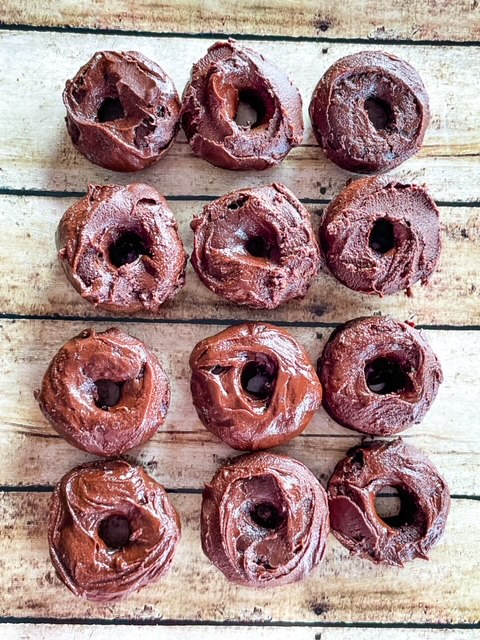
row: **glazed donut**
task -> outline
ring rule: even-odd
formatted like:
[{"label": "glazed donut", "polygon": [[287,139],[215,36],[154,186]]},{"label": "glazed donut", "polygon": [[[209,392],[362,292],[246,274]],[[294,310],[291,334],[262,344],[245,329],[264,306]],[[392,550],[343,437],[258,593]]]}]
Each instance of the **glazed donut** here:
[{"label": "glazed donut", "polygon": [[323,390],[323,405],[329,415],[339,424],[362,433],[385,436],[395,434],[422,420],[434,400],[443,377],[440,364],[423,334],[405,323],[398,322],[388,317],[366,317],[353,320],[337,328],[330,337],[319,360],[318,373]]},{"label": "glazed donut", "polygon": [[125,186],[89,186],[87,195],[67,210],[59,223],[56,238],[59,259],[68,279],[80,295],[95,306],[112,312],[132,314],[140,311],[157,312],[163,303],[173,298],[185,284],[185,269],[187,258],[175,219],[164,198],[153,188],[144,184],[136,183]]},{"label": "glazed donut", "polygon": [[121,460],[90,462],[75,468],[64,476],[53,492],[50,508],[48,538],[51,560],[61,581],[76,595],[93,601],[106,602],[120,599],[163,576],[170,567],[180,536],[180,520],[164,489],[140,467]]},{"label": "glazed donut", "polygon": [[365,51],[341,58],[329,68],[316,87],[310,105],[310,116],[314,133],[319,144],[328,158],[343,169],[360,173],[377,173],[387,171],[401,164],[420,149],[430,118],[428,95],[420,77],[414,68],[404,61],[391,54],[377,51]]},{"label": "glazed donut", "polygon": [[349,184],[329,205],[322,221],[320,232],[320,245],[328,268],[341,283],[356,291],[369,294],[388,295],[404,290],[409,291],[411,286],[418,281],[425,285],[438,264],[441,248],[439,214],[437,206],[424,187],[416,185],[403,184],[386,177],[372,177],[358,180]]},{"label": "glazed donut", "polygon": [[255,188],[239,190],[226,195],[206,205],[202,214],[194,219],[191,224],[194,234],[194,248],[191,261],[201,281],[216,294],[230,301],[255,308],[273,309],[290,300],[304,296],[319,268],[320,254],[308,211],[284,185],[272,184]]},{"label": "glazed donut", "polygon": [[320,405],[322,394],[320,383],[304,349],[284,329],[261,323],[250,323],[231,327],[198,343],[190,356],[192,398],[199,417],[205,427],[233,448],[241,450],[254,450],[272,447],[286,442],[303,432]]},{"label": "glazed donut", "polygon": [[[298,90],[277,66],[250,48],[240,46],[236,41],[230,39],[226,42],[218,42],[210,47],[206,55],[193,66],[191,78],[184,92],[181,115],[182,125],[194,153],[212,164],[226,169],[239,170],[253,169],[262,170],[279,164],[292,148],[301,144],[303,136],[302,100]],[[245,106],[245,114],[241,114],[241,106]]]},{"label": "glazed donut", "polygon": [[326,493],[314,476],[303,464],[291,458],[266,452],[242,456],[218,470],[210,484],[206,484],[203,496],[201,516],[201,538],[204,552],[210,560],[231,582],[252,587],[271,587],[299,581],[308,575],[324,558],[329,530],[328,510]]},{"label": "glazed donut", "polygon": [[[377,563],[399,566],[418,557],[428,560],[428,553],[443,534],[450,505],[450,497],[447,484],[434,466],[422,452],[398,439],[392,442],[377,441],[355,447],[347,453],[347,457],[338,463],[328,485],[331,530],[339,541],[354,554]],[[376,497],[386,486],[397,489],[401,504],[399,515],[381,518],[377,512],[375,502]]]},{"label": "glazed donut", "polygon": [[112,328],[102,333],[97,333],[93,330],[86,330],[67,342],[53,358],[44,376],[41,389],[34,393],[44,415],[54,429],[72,445],[94,454],[104,456],[116,456],[150,439],[163,424],[170,402],[170,388],[167,376],[154,353],[141,341],[116,328]]},{"label": "glazed donut", "polygon": [[98,52],[77,73],[73,80],[68,80],[62,97],[67,111],[66,123],[69,135],[74,145],[89,161],[108,169],[125,172],[141,170],[159,160],[171,145],[179,129],[180,107],[179,96],[171,79],[158,65],[138,52],[123,52],[106,51]]}]

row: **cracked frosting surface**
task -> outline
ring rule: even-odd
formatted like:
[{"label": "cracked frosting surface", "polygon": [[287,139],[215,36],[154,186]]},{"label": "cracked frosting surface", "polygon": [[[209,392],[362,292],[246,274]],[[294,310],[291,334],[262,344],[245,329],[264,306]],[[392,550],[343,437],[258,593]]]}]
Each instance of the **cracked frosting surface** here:
[{"label": "cracked frosting surface", "polygon": [[99,308],[119,313],[157,312],[163,303],[173,298],[185,284],[185,269],[187,258],[174,216],[163,197],[153,187],[140,183],[134,183],[126,186],[113,185],[99,186],[89,185],[87,195],[67,210],[59,223],[56,238],[59,259],[70,282],[83,298]]},{"label": "cracked frosting surface", "polygon": [[349,184],[328,206],[320,228],[320,246],[328,267],[334,276],[343,284],[354,290],[369,294],[387,295],[407,290],[419,280],[425,285],[437,266],[441,250],[439,211],[434,201],[424,187],[418,185],[402,184],[385,176],[360,179]]},{"label": "cracked frosting surface", "polygon": [[320,254],[309,213],[292,192],[283,185],[274,183],[256,188],[242,189],[228,194],[206,205],[202,213],[192,221],[191,226],[194,232],[194,248],[191,260],[194,268],[202,282],[216,294],[233,302],[256,308],[272,309],[292,299],[304,297],[319,268]]},{"label": "cracked frosting surface", "polygon": [[201,533],[203,550],[207,556],[224,574],[230,582],[252,587],[272,587],[298,581],[307,576],[324,557],[329,529],[328,509],[326,493],[312,473],[301,463],[291,458],[266,452],[261,452],[239,457],[229,464],[219,469],[210,483],[206,485],[203,496],[201,518]]},{"label": "cracked frosting surface", "polygon": [[[210,47],[206,55],[193,66],[190,82],[185,89],[182,105],[182,125],[194,153],[214,165],[227,169],[251,169],[262,170],[280,163],[291,149],[302,142],[303,131],[302,101],[299,91],[276,65],[252,49],[244,47],[231,39],[225,42],[218,42]],[[243,125],[237,124],[235,119],[239,105],[243,101],[255,107],[256,121]]]},{"label": "cracked frosting surface", "polygon": [[[450,496],[447,484],[427,457],[417,449],[404,443],[401,439],[390,442],[377,441],[351,449],[343,460],[338,463],[328,485],[331,530],[339,541],[354,554],[377,563],[399,566],[416,558],[428,559],[428,553],[443,534],[450,505]],[[376,511],[375,502],[376,495],[385,487],[393,487],[397,489],[401,503],[400,511],[397,515],[382,519]]]},{"label": "cracked frosting surface", "polygon": [[179,96],[171,79],[158,65],[138,52],[103,51],[96,53],[77,73],[73,80],[68,80],[62,97],[67,111],[67,129],[74,145],[89,161],[108,169],[125,172],[141,170],[159,160],[171,145],[179,129],[180,107]]},{"label": "cracked frosting surface", "polygon": [[157,357],[143,342],[116,328],[112,328],[102,333],[87,329],[67,342],[53,358],[44,376],[41,389],[34,394],[43,413],[54,429],[72,445],[96,455],[116,456],[150,439],[163,424],[167,413],[170,401],[170,387],[168,379]]},{"label": "cracked frosting surface", "polygon": [[322,390],[314,369],[305,351],[286,330],[263,323],[249,323],[230,327],[197,343],[190,357],[192,398],[200,420],[214,434],[235,449],[253,450],[271,447],[287,442],[304,430],[320,406]]},{"label": "cracked frosting surface", "polygon": [[[50,555],[59,579],[77,596],[100,602],[107,602],[120,599],[163,576],[171,564],[180,536],[180,520],[163,487],[139,467],[122,460],[90,462],[69,471],[55,488],[51,499],[48,533]],[[107,543],[103,538],[110,524]],[[108,546],[112,541],[115,547]]]},{"label": "cracked frosting surface", "polygon": [[379,173],[393,169],[420,150],[430,118],[428,95],[419,74],[411,65],[391,54],[377,51],[363,51],[340,59],[331,66],[320,80],[313,94],[309,109],[313,130],[319,144],[329,159],[342,168],[356,173]]}]

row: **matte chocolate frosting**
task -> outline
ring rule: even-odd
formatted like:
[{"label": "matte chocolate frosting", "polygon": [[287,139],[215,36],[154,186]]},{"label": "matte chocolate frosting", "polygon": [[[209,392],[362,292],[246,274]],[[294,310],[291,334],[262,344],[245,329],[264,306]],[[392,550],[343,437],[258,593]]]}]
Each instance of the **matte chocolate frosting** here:
[{"label": "matte chocolate frosting", "polygon": [[[185,90],[182,105],[182,125],[194,153],[212,164],[226,169],[239,170],[253,169],[262,170],[279,164],[292,148],[301,144],[303,136],[302,100],[298,90],[277,66],[250,48],[243,47],[230,38],[227,42],[218,42],[210,47],[206,55],[193,66],[191,79]],[[238,108],[241,103],[248,105],[252,113],[251,120],[246,119],[243,125],[236,122]]]},{"label": "matte chocolate frosting", "polygon": [[93,601],[106,602],[120,599],[163,576],[170,567],[180,536],[180,520],[164,489],[140,467],[121,460],[91,462],[75,468],[64,476],[53,492],[50,509],[48,536],[51,559],[60,580],[76,595]]},{"label": "matte chocolate frosting", "polygon": [[320,253],[311,222],[310,214],[294,195],[284,185],[275,183],[256,188],[242,189],[226,195],[206,205],[202,213],[192,221],[191,226],[194,231],[194,249],[191,260],[195,270],[204,284],[216,294],[233,302],[256,308],[275,308],[292,299],[304,297],[319,268]]},{"label": "matte chocolate frosting", "polygon": [[361,173],[378,173],[393,169],[420,150],[430,118],[428,95],[421,79],[416,70],[406,62],[389,53],[374,51],[365,51],[341,58],[329,68],[316,87],[310,105],[310,116],[314,133],[319,144],[329,159],[346,170]]},{"label": "matte chocolate frosting", "polygon": [[323,389],[323,405],[331,417],[341,425],[369,435],[391,435],[401,431],[422,420],[434,400],[443,377],[440,364],[423,334],[405,323],[398,322],[388,317],[366,317],[353,320],[337,328],[330,337],[319,360],[318,373]]},{"label": "matte chocolate frosting", "polygon": [[241,450],[256,450],[275,446],[286,442],[298,435],[304,430],[321,404],[322,390],[316,374],[305,351],[286,330],[258,322],[229,327],[225,330],[198,343],[190,356],[192,398],[199,417],[206,428],[232,447]]},{"label": "matte chocolate frosting", "polygon": [[238,584],[253,587],[272,587],[298,581],[307,576],[324,557],[329,529],[327,498],[324,490],[310,471],[301,463],[291,458],[266,452],[237,457],[233,462],[218,470],[211,483],[206,485],[203,496],[201,519],[201,533],[203,550],[208,557],[225,575],[229,580]]},{"label": "matte chocolate frosting", "polygon": [[[428,559],[428,553],[443,534],[450,505],[450,497],[447,484],[434,466],[422,452],[398,439],[392,442],[377,441],[351,449],[344,460],[338,463],[328,485],[331,530],[339,541],[354,554],[377,563],[399,566],[416,558]],[[386,487],[396,487],[401,505],[398,515],[382,518],[378,515],[375,504],[375,497]]]},{"label": "matte chocolate frosting", "polygon": [[62,97],[67,111],[67,129],[74,145],[88,160],[105,168],[120,171],[138,171],[152,164],[161,158],[171,145],[179,129],[180,105],[179,96],[171,79],[158,65],[138,52],[125,52],[106,51],[98,52],[77,73],[73,80],[68,80]]},{"label": "matte chocolate frosting", "polygon": [[131,314],[141,311],[157,313],[163,303],[173,298],[185,284],[185,269],[187,257],[173,214],[163,197],[155,189],[145,184],[135,183],[125,186],[110,185],[106,186],[89,185],[87,195],[67,210],[59,223],[56,238],[59,259],[70,282],[82,297],[97,307],[113,312]]},{"label": "matte chocolate frosting", "polygon": [[403,184],[386,177],[370,177],[352,182],[332,201],[327,209],[320,228],[320,245],[329,269],[338,280],[351,289],[369,294],[388,295],[407,289],[419,280],[425,285],[437,266],[441,250],[439,211],[433,199],[423,186]]},{"label": "matte chocolate frosting", "polygon": [[93,330],[86,330],[67,342],[53,358],[44,376],[41,389],[34,393],[43,413],[54,429],[72,445],[96,455],[111,456],[118,455],[150,439],[163,424],[170,403],[170,388],[168,379],[157,357],[143,342],[116,328],[112,328],[102,333],[97,333]]}]

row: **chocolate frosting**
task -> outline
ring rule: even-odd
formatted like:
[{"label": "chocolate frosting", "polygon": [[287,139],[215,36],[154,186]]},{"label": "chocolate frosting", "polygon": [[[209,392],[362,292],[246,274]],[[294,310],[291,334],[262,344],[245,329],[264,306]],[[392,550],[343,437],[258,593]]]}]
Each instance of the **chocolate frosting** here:
[{"label": "chocolate frosting", "polygon": [[44,376],[41,389],[34,393],[43,413],[54,429],[72,445],[96,455],[111,456],[118,455],[150,439],[163,424],[170,403],[170,388],[167,376],[156,356],[143,342],[116,328],[112,328],[102,333],[97,333],[93,330],[86,330],[67,342],[53,358]]},{"label": "chocolate frosting", "polygon": [[329,269],[337,279],[351,289],[369,294],[388,295],[409,288],[419,280],[425,285],[436,268],[439,260],[441,246],[439,212],[433,199],[422,186],[403,184],[386,177],[373,177],[358,180],[349,184],[330,204],[324,216],[320,230],[320,245]]},{"label": "chocolate frosting", "polygon": [[353,320],[339,327],[333,332],[324,349],[318,364],[318,373],[323,389],[323,405],[331,417],[341,425],[369,435],[393,435],[422,420],[434,400],[443,377],[440,364],[423,334],[406,324],[387,317],[366,317]]},{"label": "chocolate frosting", "polygon": [[365,51],[341,58],[329,68],[316,87],[310,105],[310,116],[314,133],[319,144],[329,159],[344,169],[360,173],[375,173],[387,171],[399,165],[420,149],[430,118],[428,95],[421,79],[417,72],[411,65],[391,54],[377,51]]},{"label": "chocolate frosting", "polygon": [[319,268],[320,254],[308,211],[284,185],[276,183],[255,188],[238,190],[204,206],[203,213],[192,221],[191,226],[194,231],[194,249],[191,260],[196,272],[204,284],[215,293],[233,302],[256,308],[274,308],[292,299],[304,296]]},{"label": "chocolate frosting", "polygon": [[[226,169],[239,170],[253,169],[262,170],[279,164],[292,148],[302,143],[303,133],[302,100],[299,92],[282,70],[252,49],[240,46],[235,40],[230,39],[226,42],[218,42],[210,47],[206,55],[193,66],[191,79],[184,92],[181,115],[182,125],[194,153],[212,164]],[[235,120],[240,102],[244,102],[256,112],[256,120],[242,125]]]},{"label": "chocolate frosting", "polygon": [[209,430],[233,448],[243,450],[253,450],[271,447],[287,442],[304,430],[321,404],[322,390],[316,374],[305,351],[286,330],[261,323],[250,323],[231,327],[198,343],[190,356],[192,398],[200,420]]},{"label": "chocolate frosting", "polygon": [[164,489],[140,467],[121,460],[91,462],[75,468],[64,476],[53,492],[50,509],[48,536],[51,558],[59,578],[75,595],[94,601],[107,602],[120,599],[165,575],[171,563],[180,537],[180,520]]},{"label": "chocolate frosting", "polygon": [[138,171],[152,164],[161,158],[171,145],[179,129],[180,105],[179,96],[171,79],[158,65],[138,52],[125,52],[106,51],[98,52],[77,73],[73,80],[68,80],[62,97],[67,111],[67,129],[74,145],[88,160],[105,168],[120,171]]},{"label": "chocolate frosting", "polygon": [[[398,439],[392,442],[374,442],[351,449],[344,460],[338,463],[328,485],[331,530],[339,541],[354,554],[377,563],[399,566],[416,558],[428,559],[428,553],[443,534],[450,505],[450,497],[447,484],[434,466],[422,452]],[[386,487],[397,488],[402,507],[398,515],[383,519],[378,515],[375,505],[375,497]]]},{"label": "chocolate frosting", "polygon": [[132,314],[140,311],[157,312],[163,303],[173,298],[185,284],[185,268],[187,259],[174,217],[165,200],[156,190],[145,184],[135,183],[125,186],[112,185],[104,186],[89,185],[87,195],[67,210],[59,223],[56,239],[59,259],[70,282],[83,298],[100,308],[115,312]]},{"label": "chocolate frosting", "polygon": [[310,471],[301,463],[291,458],[266,452],[237,457],[233,462],[218,470],[211,483],[206,485],[203,496],[201,519],[201,533],[203,550],[208,557],[225,575],[231,581],[241,585],[256,587],[272,587],[298,581],[306,577],[324,557],[329,529],[327,498],[324,490]]}]

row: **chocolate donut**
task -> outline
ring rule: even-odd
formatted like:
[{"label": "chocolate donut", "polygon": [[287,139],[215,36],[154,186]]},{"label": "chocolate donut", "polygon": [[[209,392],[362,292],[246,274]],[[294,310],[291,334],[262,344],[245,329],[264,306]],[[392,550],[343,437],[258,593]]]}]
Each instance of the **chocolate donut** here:
[{"label": "chocolate donut", "polygon": [[170,147],[179,129],[180,107],[179,96],[171,79],[158,65],[138,52],[125,52],[105,51],[98,52],[77,73],[73,80],[68,80],[63,93],[63,99],[67,112],[66,122],[68,131],[74,145],[88,160],[100,166],[117,171],[138,171],[158,161]]},{"label": "chocolate donut", "polygon": [[387,171],[399,165],[420,149],[430,118],[428,95],[421,79],[417,72],[411,65],[391,54],[377,51],[365,51],[340,59],[329,68],[319,82],[313,94],[309,109],[313,130],[319,144],[328,158],[343,169],[360,173],[377,173]]},{"label": "chocolate donut", "polygon": [[[392,442],[378,441],[355,447],[347,452],[347,457],[338,463],[329,481],[328,489],[331,529],[338,540],[354,554],[377,563],[399,566],[418,557],[428,560],[428,553],[443,534],[450,505],[450,497],[447,484],[434,466],[422,452],[398,439]],[[376,497],[385,487],[396,488],[401,503],[399,514],[383,518],[378,514],[375,502]]]},{"label": "chocolate donut", "polygon": [[291,458],[266,452],[242,456],[218,470],[210,484],[206,484],[203,496],[201,518],[201,534],[203,551],[231,582],[252,587],[271,587],[299,581],[308,575],[324,557],[329,530],[328,511],[326,493],[314,476],[303,464]]},{"label": "chocolate donut", "polygon": [[170,388],[167,376],[154,353],[143,342],[116,328],[112,328],[102,333],[97,333],[93,330],[86,330],[70,340],[60,349],[51,362],[44,376],[41,389],[34,393],[43,413],[54,429],[72,445],[96,455],[116,456],[150,439],[163,424],[170,403]]},{"label": "chocolate donut", "polygon": [[422,186],[403,184],[386,177],[373,177],[358,180],[349,184],[328,206],[320,228],[320,245],[328,268],[339,281],[351,289],[369,294],[389,295],[409,288],[418,281],[425,285],[437,266],[441,249],[439,211],[433,199]]},{"label": "chocolate donut", "polygon": [[226,42],[218,42],[209,48],[207,54],[193,66],[191,79],[184,92],[181,115],[182,124],[194,154],[219,167],[234,170],[262,170],[279,164],[292,148],[301,144],[303,136],[302,100],[298,90],[277,66],[252,49],[240,46],[235,40],[230,39]]},{"label": "chocolate donut", "polygon": [[130,314],[142,311],[156,313],[163,303],[173,298],[185,284],[185,269],[187,258],[175,219],[164,198],[153,188],[144,184],[136,183],[125,186],[110,185],[106,186],[89,185],[87,195],[67,210],[59,223],[56,238],[59,259],[70,282],[82,297],[97,307],[110,311]]},{"label": "chocolate donut", "polygon": [[303,432],[321,403],[322,390],[316,374],[305,351],[286,330],[258,322],[229,327],[225,330],[198,343],[190,356],[192,398],[199,417],[205,427],[233,448],[241,450],[254,450],[272,447],[286,442]]},{"label": "chocolate donut", "polygon": [[139,467],[122,460],[92,462],[76,467],[64,476],[53,492],[50,508],[48,537],[51,560],[61,581],[76,595],[93,601],[106,602],[120,599],[163,576],[170,567],[180,536],[180,520],[163,487]]},{"label": "chocolate donut", "polygon": [[323,389],[323,406],[332,418],[341,425],[366,434],[383,436],[395,434],[422,420],[434,400],[443,377],[440,364],[423,334],[406,324],[387,317],[366,317],[353,320],[337,328],[330,337],[319,360],[318,373]]},{"label": "chocolate donut", "polygon": [[228,300],[255,308],[274,308],[292,299],[304,296],[319,268],[320,254],[308,211],[284,185],[274,183],[256,188],[237,190],[206,205],[202,214],[192,221],[191,226],[194,231],[194,248],[191,261],[201,281],[216,294]]}]

